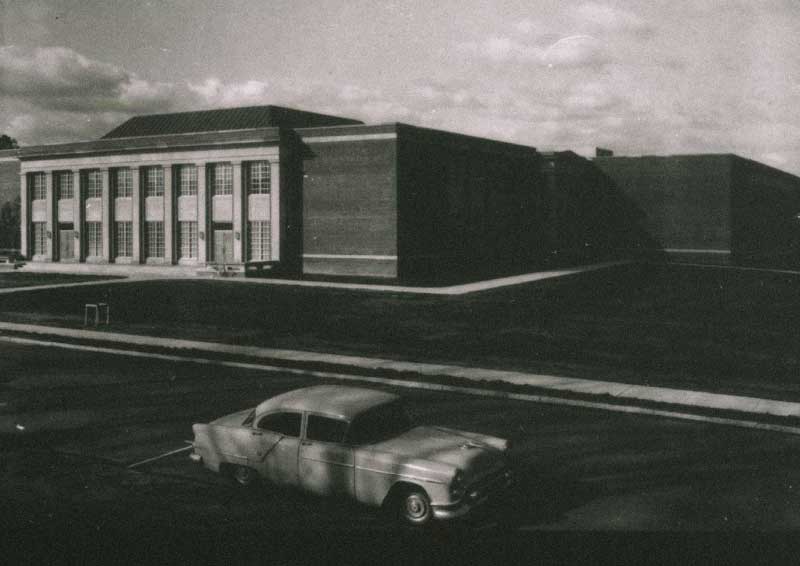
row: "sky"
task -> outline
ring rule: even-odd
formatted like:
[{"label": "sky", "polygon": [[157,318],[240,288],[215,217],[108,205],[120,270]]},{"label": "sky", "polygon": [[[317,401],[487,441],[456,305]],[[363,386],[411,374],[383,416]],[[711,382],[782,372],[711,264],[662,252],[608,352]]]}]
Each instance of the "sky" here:
[{"label": "sky", "polygon": [[610,0],[588,1],[550,0],[408,0],[52,0],[0,0],[0,130],[26,145],[95,139],[132,115],[248,105],[276,104],[361,119],[368,123],[402,122],[526,144],[542,149],[571,150],[590,157],[597,146],[613,149],[617,155],[704,153],[736,153],[800,175],[800,2],[796,0]]}]

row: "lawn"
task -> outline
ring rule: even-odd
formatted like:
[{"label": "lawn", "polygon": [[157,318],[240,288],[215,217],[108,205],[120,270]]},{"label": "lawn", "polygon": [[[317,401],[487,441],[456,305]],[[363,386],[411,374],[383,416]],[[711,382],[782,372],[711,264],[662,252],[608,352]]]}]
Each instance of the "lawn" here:
[{"label": "lawn", "polygon": [[103,286],[32,292],[0,298],[0,318],[80,327],[83,303],[107,299],[113,312],[110,330],[272,347],[333,352],[534,371],[618,381],[800,399],[800,340],[800,276],[681,266],[626,266],[579,276],[455,297],[424,296],[268,285],[212,280],[140,281]]},{"label": "lawn", "polygon": [[119,279],[119,277],[109,276],[81,275],[77,275],[57,273],[43,273],[12,271],[0,271],[0,289],[4,288],[25,287],[43,285],[97,281],[113,279]]}]

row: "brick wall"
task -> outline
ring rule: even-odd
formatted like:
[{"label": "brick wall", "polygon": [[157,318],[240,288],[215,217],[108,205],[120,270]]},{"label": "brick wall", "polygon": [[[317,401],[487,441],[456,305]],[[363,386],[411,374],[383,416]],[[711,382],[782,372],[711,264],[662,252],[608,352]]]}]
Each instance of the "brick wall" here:
[{"label": "brick wall", "polygon": [[317,142],[308,137],[303,145],[302,170],[302,239],[303,272],[317,274],[392,277],[397,276],[397,209],[395,172],[396,166],[396,145],[394,139],[371,139]]}]

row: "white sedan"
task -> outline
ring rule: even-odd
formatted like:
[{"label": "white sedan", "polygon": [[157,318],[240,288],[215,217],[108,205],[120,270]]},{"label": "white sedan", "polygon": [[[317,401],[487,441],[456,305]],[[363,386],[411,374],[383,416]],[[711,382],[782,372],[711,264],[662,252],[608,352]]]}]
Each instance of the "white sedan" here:
[{"label": "white sedan", "polygon": [[461,516],[511,485],[512,479],[507,460],[509,442],[501,438],[435,426],[415,426],[405,411],[400,397],[386,392],[354,387],[323,385],[294,390],[265,401],[255,407],[220,418],[208,424],[195,424],[192,458],[214,471],[229,474],[240,484],[249,485],[262,478],[275,485],[296,487],[319,495],[338,495],[352,498],[367,505],[388,507],[407,523],[422,525],[433,518],[447,519]]}]

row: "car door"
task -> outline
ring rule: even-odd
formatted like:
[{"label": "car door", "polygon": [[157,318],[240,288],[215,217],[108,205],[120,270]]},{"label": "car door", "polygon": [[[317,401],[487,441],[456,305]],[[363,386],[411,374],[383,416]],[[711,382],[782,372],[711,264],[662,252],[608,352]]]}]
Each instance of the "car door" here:
[{"label": "car door", "polygon": [[349,422],[328,416],[309,413],[307,417],[305,432],[300,448],[299,467],[300,483],[303,488],[313,493],[321,495],[335,495],[354,496],[354,449],[350,446],[343,443]]},{"label": "car door", "polygon": [[285,485],[294,486],[298,485],[298,452],[299,448],[302,416],[299,412],[280,411],[259,416],[255,426],[252,430],[253,441],[252,465],[269,481],[278,485]]}]

